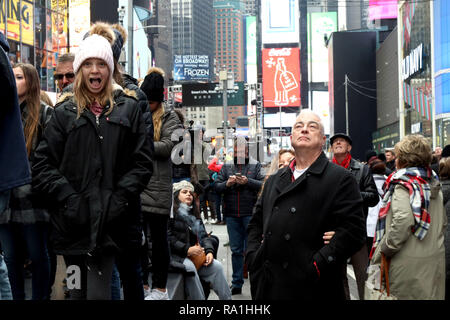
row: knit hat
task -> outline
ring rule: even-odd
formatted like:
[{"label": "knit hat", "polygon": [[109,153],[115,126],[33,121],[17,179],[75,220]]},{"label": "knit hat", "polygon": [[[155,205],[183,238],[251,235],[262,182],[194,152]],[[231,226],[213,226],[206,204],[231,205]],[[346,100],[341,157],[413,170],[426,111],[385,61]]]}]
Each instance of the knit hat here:
[{"label": "knit hat", "polygon": [[75,55],[75,59],[73,63],[74,72],[77,73],[84,61],[90,58],[96,58],[101,59],[106,62],[109,68],[110,74],[110,78],[112,78],[114,70],[114,65],[113,56],[110,44],[107,39],[97,34],[93,34],[82,41],[80,45],[79,49]]},{"label": "knit hat", "polygon": [[189,182],[185,180],[183,180],[181,181],[173,184],[173,193],[175,193],[178,191],[183,190],[181,189],[186,189],[194,193],[194,186]]},{"label": "knit hat", "polygon": [[164,71],[159,68],[150,68],[147,75],[144,79],[143,84],[142,82],[140,89],[146,94],[148,102],[149,101],[161,102],[164,101]]}]

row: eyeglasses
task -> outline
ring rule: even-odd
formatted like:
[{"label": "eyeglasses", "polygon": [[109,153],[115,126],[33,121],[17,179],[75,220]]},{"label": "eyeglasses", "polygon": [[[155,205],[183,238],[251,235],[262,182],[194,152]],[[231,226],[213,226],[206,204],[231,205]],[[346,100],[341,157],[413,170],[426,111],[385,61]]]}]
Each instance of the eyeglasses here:
[{"label": "eyeglasses", "polygon": [[65,79],[70,79],[74,78],[75,74],[71,72],[63,74],[55,74],[54,77],[56,80],[61,80],[65,77],[67,78]]}]

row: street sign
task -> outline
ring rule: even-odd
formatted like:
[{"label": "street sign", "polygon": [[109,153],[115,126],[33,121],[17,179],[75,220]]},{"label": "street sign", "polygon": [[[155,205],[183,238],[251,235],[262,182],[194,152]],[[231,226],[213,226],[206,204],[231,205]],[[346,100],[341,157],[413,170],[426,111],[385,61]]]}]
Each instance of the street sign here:
[{"label": "street sign", "polygon": [[[222,91],[218,89],[219,85],[218,83],[184,83],[182,86],[183,106],[222,106],[223,102]],[[244,106],[246,103],[246,93],[243,82],[235,82],[235,86],[227,90],[228,94],[227,101],[228,106]]]}]

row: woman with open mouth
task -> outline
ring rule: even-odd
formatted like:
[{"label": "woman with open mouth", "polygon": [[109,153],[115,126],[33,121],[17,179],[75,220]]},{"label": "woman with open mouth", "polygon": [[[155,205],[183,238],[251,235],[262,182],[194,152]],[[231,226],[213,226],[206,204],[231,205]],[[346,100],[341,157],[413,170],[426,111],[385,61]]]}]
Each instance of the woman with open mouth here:
[{"label": "woman with open mouth", "polygon": [[[34,187],[49,199],[48,203],[53,203],[51,215],[53,244],[55,253],[64,255],[73,285],[69,298],[95,300],[111,298],[111,274],[115,262],[122,278],[133,277],[132,272],[128,272],[123,261],[126,254],[139,251],[141,240],[139,209],[139,195],[150,179],[152,164],[150,146],[147,139],[145,126],[141,111],[138,107],[135,92],[125,89],[113,83],[114,62],[110,43],[103,37],[95,34],[85,38],[75,56],[74,67],[75,77],[73,91],[62,96],[44,134],[44,139],[37,149],[33,169],[35,176]],[[143,299],[142,284],[137,298]]]}]

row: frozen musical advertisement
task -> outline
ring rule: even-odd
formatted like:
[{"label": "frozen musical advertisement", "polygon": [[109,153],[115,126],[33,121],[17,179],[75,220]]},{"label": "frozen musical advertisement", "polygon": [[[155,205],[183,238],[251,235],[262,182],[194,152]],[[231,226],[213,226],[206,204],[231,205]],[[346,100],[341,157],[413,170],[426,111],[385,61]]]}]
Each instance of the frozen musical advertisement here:
[{"label": "frozen musical advertisement", "polygon": [[273,48],[271,49],[263,49],[262,55],[263,69],[263,85],[264,107],[298,107],[301,105],[300,80],[300,52],[299,48]]}]

